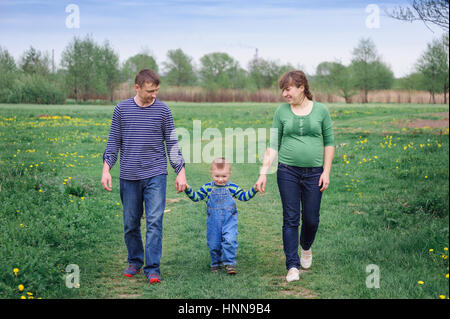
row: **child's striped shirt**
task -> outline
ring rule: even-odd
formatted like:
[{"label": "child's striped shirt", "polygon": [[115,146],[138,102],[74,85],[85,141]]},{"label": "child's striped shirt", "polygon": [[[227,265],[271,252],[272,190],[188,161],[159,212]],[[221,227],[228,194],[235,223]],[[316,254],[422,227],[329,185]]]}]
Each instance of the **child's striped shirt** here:
[{"label": "child's striped shirt", "polygon": [[246,192],[241,188],[237,185],[229,182],[226,185],[222,186],[215,185],[213,181],[207,183],[202,186],[198,192],[194,191],[192,188],[188,188],[184,191],[192,201],[197,202],[205,199],[208,200],[211,192],[213,188],[226,187],[230,192],[233,197],[241,201],[248,201],[256,195],[257,191],[253,187],[248,191]]}]

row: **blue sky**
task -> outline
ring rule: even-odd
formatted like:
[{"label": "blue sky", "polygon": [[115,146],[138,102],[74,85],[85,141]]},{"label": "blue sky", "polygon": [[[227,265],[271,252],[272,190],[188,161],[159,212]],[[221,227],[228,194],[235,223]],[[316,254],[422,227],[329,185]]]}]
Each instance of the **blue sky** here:
[{"label": "blue sky", "polygon": [[[441,30],[432,27],[433,33],[422,22],[408,23],[386,17],[385,10],[396,6],[406,1],[357,1],[345,0],[337,1],[321,0],[315,1],[293,0],[156,0],[144,1],[104,0],[88,1],[0,0],[0,45],[5,48],[17,59],[30,46],[50,53],[53,48],[57,65],[64,49],[74,36],[91,35],[100,45],[107,39],[119,55],[122,62],[132,55],[145,51],[151,53],[156,59],[161,68],[168,50],[180,48],[198,63],[202,55],[213,52],[226,52],[239,61],[242,67],[246,67],[257,49],[260,57],[294,65],[300,67],[310,74],[314,74],[317,64],[324,61],[340,61],[345,64],[350,63],[352,49],[357,45],[359,39],[370,37],[374,42],[383,60],[389,64],[397,77],[403,76],[409,73],[428,42],[442,34]],[[80,15],[80,28],[66,28],[66,18],[71,14],[65,12],[68,4],[78,5]],[[365,11],[369,4],[374,4],[379,10],[379,26],[369,27],[365,21],[374,16],[375,11]]]}]

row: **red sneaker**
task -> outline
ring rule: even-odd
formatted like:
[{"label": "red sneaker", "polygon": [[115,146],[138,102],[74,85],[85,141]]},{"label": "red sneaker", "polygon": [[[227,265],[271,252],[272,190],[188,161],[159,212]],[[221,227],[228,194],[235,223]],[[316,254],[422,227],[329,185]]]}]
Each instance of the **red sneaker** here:
[{"label": "red sneaker", "polygon": [[136,275],[140,273],[141,269],[140,268],[136,270],[135,266],[131,265],[129,265],[129,266],[124,272],[124,276],[131,278]]},{"label": "red sneaker", "polygon": [[160,275],[158,274],[152,273],[147,276],[148,279],[150,284],[160,283],[161,281]]}]

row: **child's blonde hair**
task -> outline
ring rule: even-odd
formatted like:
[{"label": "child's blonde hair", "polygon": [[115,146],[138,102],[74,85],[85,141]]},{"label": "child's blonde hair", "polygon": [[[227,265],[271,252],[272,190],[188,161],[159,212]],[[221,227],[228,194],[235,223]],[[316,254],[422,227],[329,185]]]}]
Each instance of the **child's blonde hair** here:
[{"label": "child's blonde hair", "polygon": [[211,167],[210,170],[218,169],[220,170],[225,169],[229,169],[231,172],[231,163],[223,157],[217,157],[219,158],[215,158],[211,163]]}]

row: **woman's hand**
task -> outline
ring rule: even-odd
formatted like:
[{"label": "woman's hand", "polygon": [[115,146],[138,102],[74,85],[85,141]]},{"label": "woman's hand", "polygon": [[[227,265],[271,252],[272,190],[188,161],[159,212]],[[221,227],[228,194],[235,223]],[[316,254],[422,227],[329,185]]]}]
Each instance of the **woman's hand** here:
[{"label": "woman's hand", "polygon": [[265,191],[266,180],[266,176],[265,174],[261,174],[258,179],[254,186],[257,191],[261,193],[264,193]]},{"label": "woman's hand", "polygon": [[321,187],[320,190],[322,192],[326,190],[328,188],[329,184],[329,173],[325,172],[323,172],[320,177],[318,186]]}]

